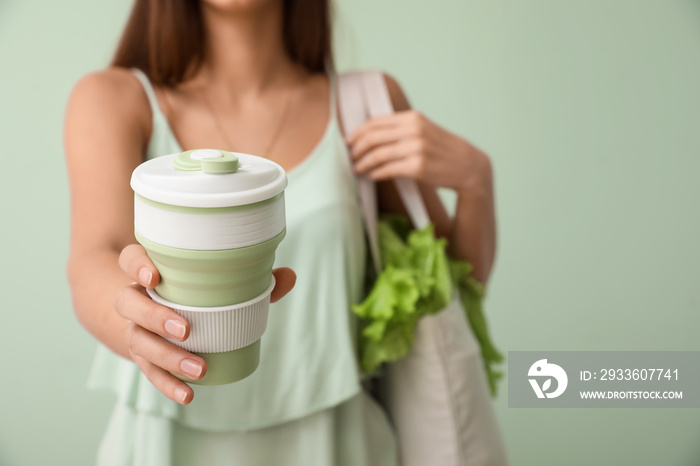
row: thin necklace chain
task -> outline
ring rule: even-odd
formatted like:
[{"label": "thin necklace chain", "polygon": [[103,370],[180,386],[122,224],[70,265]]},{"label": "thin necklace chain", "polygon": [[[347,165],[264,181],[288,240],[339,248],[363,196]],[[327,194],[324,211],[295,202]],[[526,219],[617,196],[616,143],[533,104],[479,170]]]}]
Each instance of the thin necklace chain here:
[{"label": "thin necklace chain", "polygon": [[[258,155],[269,158],[282,131],[285,125],[291,106],[294,90],[290,90],[288,94],[278,122],[263,152]],[[200,92],[205,103],[214,120],[219,131],[224,140],[231,150],[234,150],[234,146],[231,142],[218,114],[215,110],[203,88],[204,87],[200,87]]]}]

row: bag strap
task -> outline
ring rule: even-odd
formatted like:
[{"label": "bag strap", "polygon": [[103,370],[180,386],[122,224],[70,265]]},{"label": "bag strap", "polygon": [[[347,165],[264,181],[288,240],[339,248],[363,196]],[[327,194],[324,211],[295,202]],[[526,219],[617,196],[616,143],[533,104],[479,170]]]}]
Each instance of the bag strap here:
[{"label": "bag strap", "polygon": [[[370,117],[366,108],[362,83],[362,73],[343,73],[338,80],[338,100],[344,135],[349,135],[358,128]],[[367,177],[357,176],[356,178],[366,231],[373,263],[378,275],[382,267],[377,235],[377,197],[375,184]]]},{"label": "bag strap", "polygon": [[[380,71],[363,71],[342,74],[339,78],[338,83],[339,102],[344,134],[349,135],[359,127],[367,120],[371,118],[390,114],[394,112],[390,97],[383,75]],[[377,233],[377,221],[378,217],[376,189],[375,183],[367,177],[357,176],[359,194],[372,256],[377,272],[381,271],[381,259],[379,251]],[[413,224],[415,228],[421,229],[430,224],[428,213],[416,181],[410,178],[399,177],[394,179],[395,186]]]}]

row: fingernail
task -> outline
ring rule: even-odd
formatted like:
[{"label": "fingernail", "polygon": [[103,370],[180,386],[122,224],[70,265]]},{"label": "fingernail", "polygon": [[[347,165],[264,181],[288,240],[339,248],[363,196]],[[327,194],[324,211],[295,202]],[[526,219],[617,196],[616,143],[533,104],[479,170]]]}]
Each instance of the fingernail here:
[{"label": "fingernail", "polygon": [[180,339],[184,338],[186,331],[186,326],[179,321],[175,320],[167,320],[164,325],[165,330],[172,336],[175,338]]},{"label": "fingernail", "polygon": [[181,369],[188,375],[194,378],[198,378],[202,372],[202,366],[196,361],[189,359],[184,359],[180,365]]},{"label": "fingernail", "polygon": [[140,269],[139,274],[139,279],[142,285],[147,286],[150,284],[152,278],[152,274],[151,270],[147,267],[144,267]]},{"label": "fingernail", "polygon": [[188,393],[186,389],[182,387],[177,387],[175,390],[175,397],[178,402],[183,403],[187,397]]}]

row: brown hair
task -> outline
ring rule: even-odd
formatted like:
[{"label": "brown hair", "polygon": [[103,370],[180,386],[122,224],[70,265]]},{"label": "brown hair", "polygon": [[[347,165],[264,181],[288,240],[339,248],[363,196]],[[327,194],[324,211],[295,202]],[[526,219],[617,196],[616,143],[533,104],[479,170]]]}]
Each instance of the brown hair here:
[{"label": "brown hair", "polygon": [[[180,83],[196,71],[204,59],[204,28],[199,0],[136,0],[111,64],[113,66],[128,68],[138,68],[144,71],[155,85],[173,86]],[[292,60],[312,72],[323,72],[334,69],[331,44],[331,18],[329,0],[283,0],[283,36],[287,51]]]}]

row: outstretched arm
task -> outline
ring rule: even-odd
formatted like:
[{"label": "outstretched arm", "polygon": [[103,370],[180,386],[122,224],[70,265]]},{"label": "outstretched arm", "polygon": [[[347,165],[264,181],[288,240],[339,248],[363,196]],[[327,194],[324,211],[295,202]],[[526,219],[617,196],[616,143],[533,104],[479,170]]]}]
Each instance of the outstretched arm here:
[{"label": "outstretched arm", "polygon": [[[76,85],[69,102],[65,123],[65,148],[71,192],[71,246],[67,269],[75,313],[82,325],[99,340],[117,354],[135,362],[153,385],[172,400],[186,405],[193,399],[193,391],[188,385],[170,374],[179,374],[195,381],[206,374],[206,365],[203,359],[166,341],[163,337],[184,341],[189,336],[189,322],[168,308],[154,303],[145,292],[145,288],[154,288],[160,280],[158,272],[140,245],[136,244],[133,232],[133,194],[129,186],[131,171],[142,162],[145,147],[151,131],[150,109],[139,83],[126,70],[110,69],[84,78]],[[277,282],[271,301],[279,299],[294,286],[295,276],[291,269],[279,269],[274,271]]]}]

